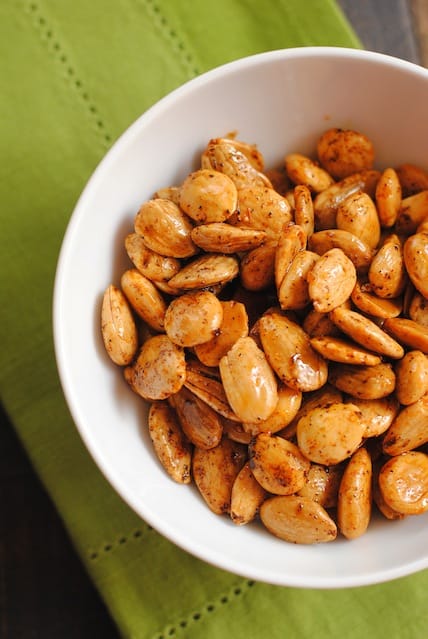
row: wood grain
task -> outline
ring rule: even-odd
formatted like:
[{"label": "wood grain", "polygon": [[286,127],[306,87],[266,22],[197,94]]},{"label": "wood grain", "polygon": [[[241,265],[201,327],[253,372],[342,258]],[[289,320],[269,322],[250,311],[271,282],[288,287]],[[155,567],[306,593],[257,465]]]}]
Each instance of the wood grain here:
[{"label": "wood grain", "polygon": [[420,63],[424,66],[428,68],[428,0],[411,0],[410,5],[413,21],[415,33],[415,37],[419,51]]},{"label": "wood grain", "polygon": [[[421,58],[415,32],[414,15],[410,4],[412,0],[337,0],[340,6],[359,37],[363,45],[366,49],[395,56],[416,63],[421,63]],[[420,4],[427,4],[427,0],[419,0]]]}]

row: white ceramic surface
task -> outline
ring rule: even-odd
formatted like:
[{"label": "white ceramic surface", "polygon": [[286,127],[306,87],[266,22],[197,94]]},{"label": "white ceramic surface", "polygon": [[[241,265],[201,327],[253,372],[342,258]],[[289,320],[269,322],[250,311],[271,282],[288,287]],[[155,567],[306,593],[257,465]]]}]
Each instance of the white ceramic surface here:
[{"label": "white ceramic surface", "polygon": [[120,495],[141,517],[174,543],[206,561],[249,578],[282,585],[325,588],[363,585],[396,578],[428,567],[428,515],[392,522],[375,518],[365,536],[351,542],[339,537],[334,543],[311,546],[295,546],[276,539],[256,525],[236,527],[226,518],[212,514],[193,487],[172,483],[155,458],[145,427],[146,410],[143,402],[127,388],[120,371],[107,358],[101,341],[99,316],[102,293],[110,282],[118,283],[120,274],[128,263],[123,247],[124,236],[131,231],[135,214],[142,202],[150,197],[157,188],[178,183],[192,169],[208,139],[237,130],[239,139],[258,144],[269,166],[277,164],[287,152],[313,153],[316,137],[329,126],[350,127],[364,132],[374,141],[379,168],[407,161],[427,167],[428,119],[428,72],[414,65],[378,54],[337,48],[303,48],[264,53],[223,66],[193,80],[160,101],[131,125],[107,154],[88,183],[76,207],[65,236],[57,270],[54,299],[54,333],[58,367],[65,395],[79,432],[97,464]]}]

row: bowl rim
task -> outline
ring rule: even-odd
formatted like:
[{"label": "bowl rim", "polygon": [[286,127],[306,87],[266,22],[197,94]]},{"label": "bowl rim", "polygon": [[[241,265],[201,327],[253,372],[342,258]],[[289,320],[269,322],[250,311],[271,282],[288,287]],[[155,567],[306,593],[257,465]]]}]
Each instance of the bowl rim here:
[{"label": "bowl rim", "polygon": [[64,351],[65,336],[62,330],[62,309],[64,290],[63,283],[66,273],[71,242],[84,211],[87,194],[95,189],[109,165],[134,136],[138,136],[140,129],[168,108],[177,98],[198,87],[211,82],[220,76],[244,69],[258,63],[285,59],[318,57],[370,61],[410,72],[428,80],[428,70],[418,64],[387,54],[357,48],[328,46],[300,46],[266,51],[239,58],[215,67],[187,81],[161,98],[148,108],[122,132],[97,165],[81,191],[68,222],[59,251],[53,286],[52,315],[54,352],[59,379],[66,402],[77,431],[98,468],[124,502],[147,523],[175,545],[211,565],[247,578],[276,585],[308,588],[329,589],[362,586],[390,581],[428,568],[428,556],[396,568],[379,570],[367,576],[334,577],[282,578],[262,570],[247,569],[228,555],[227,561],[221,556],[207,555],[205,550],[176,535],[169,525],[152,512],[142,513],[141,508],[137,507],[118,474],[112,471],[99,451],[75,399]]}]

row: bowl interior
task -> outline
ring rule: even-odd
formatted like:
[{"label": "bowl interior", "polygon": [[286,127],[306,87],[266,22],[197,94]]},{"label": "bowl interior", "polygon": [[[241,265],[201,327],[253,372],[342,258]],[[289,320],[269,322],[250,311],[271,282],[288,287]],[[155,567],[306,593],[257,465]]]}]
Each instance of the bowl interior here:
[{"label": "bowl interior", "polygon": [[155,457],[145,428],[147,410],[144,402],[129,390],[120,372],[105,355],[100,333],[100,305],[103,292],[110,282],[118,284],[121,273],[129,264],[123,247],[124,237],[131,232],[136,211],[158,188],[179,183],[198,163],[200,153],[210,138],[236,131],[239,139],[258,144],[269,166],[277,165],[288,152],[313,153],[318,135],[331,126],[359,129],[374,141],[378,168],[409,162],[426,166],[426,148],[421,142],[428,139],[428,72],[413,65],[377,54],[335,48],[307,48],[272,52],[238,61],[199,77],[169,95],[142,116],[122,136],[99,165],[78,202],[64,240],[57,271],[54,305],[54,332],[58,366],[65,395],[82,438],[104,474],[127,503],[151,525],[182,548],[211,563],[244,576],[276,584],[316,587],[340,587],[373,583],[401,576],[428,566],[426,535],[428,515],[392,522],[375,518],[365,536],[351,542],[339,538],[334,543],[309,547],[291,545],[276,539],[255,524],[238,528],[225,518],[212,514],[193,487],[177,485],[169,479]]}]

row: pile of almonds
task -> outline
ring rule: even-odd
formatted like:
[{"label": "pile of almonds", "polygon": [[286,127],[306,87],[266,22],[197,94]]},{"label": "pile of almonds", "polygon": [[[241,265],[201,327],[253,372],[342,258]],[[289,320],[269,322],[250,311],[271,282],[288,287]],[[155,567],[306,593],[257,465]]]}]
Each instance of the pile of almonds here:
[{"label": "pile of almonds", "polygon": [[294,544],[332,541],[339,532],[350,540],[366,532],[374,506],[390,521],[428,511],[428,172],[411,164],[376,170],[373,143],[361,132],[333,128],[324,132],[317,142],[316,160],[298,153],[287,154],[283,166],[267,171],[259,148],[230,136],[210,140],[202,153],[200,166],[179,185],[162,188],[137,211],[133,232],[126,237],[125,247],[131,263],[117,287],[112,283],[105,291],[101,313],[103,342],[112,361],[121,367],[131,389],[149,403],[148,428],[158,458],[172,479],[185,485],[193,481],[213,513],[228,514],[236,525],[258,519],[275,535]]}]

